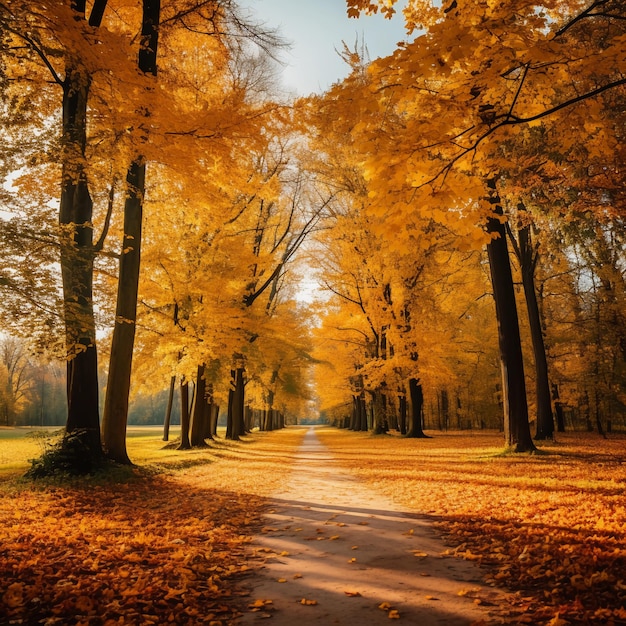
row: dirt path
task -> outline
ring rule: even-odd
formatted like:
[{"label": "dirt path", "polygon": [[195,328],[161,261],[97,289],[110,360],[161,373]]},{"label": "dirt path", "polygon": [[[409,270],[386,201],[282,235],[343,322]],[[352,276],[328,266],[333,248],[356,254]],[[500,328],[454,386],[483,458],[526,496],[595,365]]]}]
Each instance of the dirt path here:
[{"label": "dirt path", "polygon": [[310,428],[296,458],[292,476],[285,490],[275,495],[273,508],[266,516],[266,527],[254,543],[256,552],[267,555],[266,566],[248,583],[253,587],[251,604],[257,603],[237,623],[244,625],[265,622],[278,626],[336,625],[365,626],[389,623],[389,619],[398,616],[401,623],[423,626],[438,625],[458,626],[476,623],[493,623],[487,607],[477,599],[493,596],[493,589],[481,586],[479,569],[473,563],[440,556],[445,547],[428,522],[408,512],[404,512],[385,498],[375,494],[335,462],[330,452]]}]

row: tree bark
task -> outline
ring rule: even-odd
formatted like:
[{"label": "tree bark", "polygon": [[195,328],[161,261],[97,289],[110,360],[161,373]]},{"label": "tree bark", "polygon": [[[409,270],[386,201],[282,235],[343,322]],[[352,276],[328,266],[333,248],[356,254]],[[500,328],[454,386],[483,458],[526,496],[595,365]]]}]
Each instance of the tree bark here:
[{"label": "tree bark", "polygon": [[495,236],[487,246],[499,336],[499,345],[502,375],[505,442],[507,446],[513,448],[515,452],[536,451],[530,432],[520,332],[505,227],[499,217],[503,215],[500,199],[497,193],[495,179],[491,179],[486,182],[489,190],[489,200],[492,205],[494,215],[487,220],[487,232]]},{"label": "tree bark", "polygon": [[169,390],[168,401],[164,418],[164,422],[163,441],[169,441],[169,432],[173,402],[175,384],[176,380],[176,376],[172,376],[170,382],[170,386]]},{"label": "tree bark", "polygon": [[59,214],[60,234],[60,259],[63,289],[67,359],[67,374],[66,385],[68,412],[65,433],[80,436],[93,458],[100,458],[102,454],[99,419],[99,400],[96,337],[93,301],[93,271],[95,254],[92,223],[93,203],[89,192],[85,164],[88,99],[91,81],[87,73],[72,61],[68,61],[63,89],[62,114],[62,139],[63,149],[62,172],[62,184]]},{"label": "tree bark", "polygon": [[407,400],[405,395],[398,396],[399,402],[399,428],[401,435],[407,435]]},{"label": "tree bark", "polygon": [[244,408],[244,382],[243,377],[244,371],[244,367],[237,367],[234,371],[234,378],[232,382],[233,386],[232,393],[230,397],[232,406],[229,412],[230,422],[230,432],[227,434],[227,438],[233,440],[239,440],[242,433],[243,416]]},{"label": "tree bark", "polygon": [[[518,242],[514,244],[520,265],[531,336],[535,364],[537,421],[535,439],[540,440],[554,439],[554,418],[552,408],[547,359],[541,318],[535,283],[535,274],[538,257],[538,252],[533,245],[530,228],[528,223],[519,228],[518,235]],[[525,207],[521,204],[518,210],[525,211]]]},{"label": "tree bark", "polygon": [[126,449],[126,431],[135,333],[142,230],[142,215],[143,195],[145,188],[145,165],[135,162],[130,167],[127,176],[128,191],[124,209],[124,239],[120,263],[115,324],[112,340],[109,371],[102,425],[103,442],[106,455],[117,463],[131,464]]},{"label": "tree bark", "polygon": [[192,448],[189,437],[190,422],[189,407],[189,387],[187,382],[183,381],[180,388],[181,404],[181,415],[180,419],[181,425],[181,440],[178,449],[184,450]]},{"label": "tree bark", "polygon": [[422,426],[423,394],[422,386],[418,378],[411,378],[409,381],[409,390],[411,410],[411,414],[410,425],[406,434],[406,438],[429,438],[429,436],[424,433]]},{"label": "tree bark", "polygon": [[[126,433],[135,332],[142,234],[142,224],[146,166],[143,156],[138,156],[129,167],[127,175],[127,195],[124,208],[124,233],[120,263],[115,324],[113,334],[109,371],[102,427],[103,442],[106,455],[119,463],[130,464],[126,448]],[[156,76],[157,67],[158,31],[160,16],[160,0],[143,0],[141,44],[138,56],[138,68],[145,74]]]},{"label": "tree bark", "polygon": [[561,433],[565,432],[565,422],[563,408],[560,398],[558,385],[554,382],[552,385],[552,397],[554,401],[555,411],[556,414],[557,430],[560,434]]},{"label": "tree bark", "polygon": [[195,394],[195,400],[193,406],[193,412],[190,429],[190,443],[192,447],[201,447],[206,446],[205,437],[208,429],[206,424],[207,412],[206,392],[207,388],[205,377],[205,365],[199,365],[197,369],[197,378]]}]

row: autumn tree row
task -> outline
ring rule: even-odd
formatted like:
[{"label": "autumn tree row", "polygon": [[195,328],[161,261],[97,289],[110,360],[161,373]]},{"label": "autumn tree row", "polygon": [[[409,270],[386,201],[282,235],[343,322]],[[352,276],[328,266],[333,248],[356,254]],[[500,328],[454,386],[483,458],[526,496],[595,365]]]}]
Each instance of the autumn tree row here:
[{"label": "autumn tree row", "polygon": [[[338,359],[329,350],[319,357],[333,365],[340,392],[327,394],[326,405],[352,406],[351,425],[359,429],[363,419],[363,391],[371,401],[370,424],[381,430],[389,416],[405,431],[406,398],[412,399],[414,421],[421,422],[424,385],[432,412],[461,426],[486,421],[484,409],[501,404],[506,443],[518,450],[533,450],[528,418],[536,420],[536,438],[552,437],[555,426],[564,427],[564,405],[599,426],[623,419],[625,402],[623,318],[624,314],[623,175],[625,5],[617,1],[565,2],[435,3],[415,0],[403,12],[412,38],[391,56],[368,64],[361,50],[344,51],[354,70],[348,79],[311,104],[311,118],[329,176],[343,193],[347,210],[337,219],[341,227],[320,243],[326,253],[320,267],[332,300],[321,334],[327,345],[341,346]],[[392,9],[394,3],[349,1],[349,14]]]},{"label": "autumn tree row", "polygon": [[[67,435],[79,436],[95,459],[103,453],[117,462],[128,463],[125,440],[131,381],[136,389],[160,389],[170,377],[181,385],[182,447],[201,444],[212,435],[210,420],[218,404],[228,405],[229,437],[236,438],[246,429],[244,387],[250,400],[264,409],[262,427],[281,425],[278,409],[295,408],[305,397],[304,375],[309,359],[306,327],[293,299],[293,261],[303,241],[323,217],[334,195],[304,176],[296,148],[297,132],[291,109],[276,99],[272,51],[283,42],[271,31],[251,22],[233,2],[73,0],[66,2],[0,2],[2,34],[2,117],[6,132],[2,141],[3,206],[0,284],[5,294],[2,305],[8,328],[67,361]],[[102,424],[99,409],[98,349],[109,356]]]}]

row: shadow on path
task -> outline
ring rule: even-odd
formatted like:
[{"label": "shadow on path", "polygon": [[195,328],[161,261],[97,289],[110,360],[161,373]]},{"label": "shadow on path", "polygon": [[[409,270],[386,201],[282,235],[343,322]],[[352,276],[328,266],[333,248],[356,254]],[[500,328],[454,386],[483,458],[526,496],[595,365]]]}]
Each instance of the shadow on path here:
[{"label": "shadow on path", "polygon": [[265,557],[265,566],[248,581],[253,590],[251,605],[237,624],[256,624],[268,619],[275,626],[338,625],[342,626],[386,624],[397,614],[403,623],[422,626],[439,625],[459,626],[477,623],[497,623],[501,620],[491,619],[483,599],[495,595],[493,589],[481,586],[479,569],[472,563],[442,556],[445,546],[426,519],[401,510],[385,498],[373,492],[336,463],[311,429],[307,433],[294,465],[289,484],[272,499],[272,507],[265,515],[266,525],[252,543],[256,556]]}]

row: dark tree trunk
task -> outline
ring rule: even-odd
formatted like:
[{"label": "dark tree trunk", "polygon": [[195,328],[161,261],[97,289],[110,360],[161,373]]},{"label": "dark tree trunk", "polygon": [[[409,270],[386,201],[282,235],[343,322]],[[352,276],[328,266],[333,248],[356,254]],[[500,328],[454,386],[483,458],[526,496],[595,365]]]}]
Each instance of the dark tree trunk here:
[{"label": "dark tree trunk", "polygon": [[398,397],[399,401],[399,428],[402,435],[407,435],[407,401],[406,396],[402,395]]},{"label": "dark tree trunk", "polygon": [[211,405],[210,422],[210,431],[213,439],[217,436],[217,425],[219,418],[219,405],[213,404]]},{"label": "dark tree trunk", "polygon": [[128,187],[124,210],[124,230],[123,247],[120,263],[115,324],[112,339],[109,371],[102,425],[104,449],[108,457],[120,463],[126,464],[130,463],[126,448],[126,433],[136,321],[142,228],[142,213],[143,195],[145,188],[145,164],[135,163],[130,166],[127,176]]},{"label": "dark tree trunk", "polygon": [[[535,283],[535,275],[539,254],[537,249],[532,242],[530,224],[526,223],[518,229],[518,243],[512,238],[514,246],[520,265],[525,298],[527,309],[535,363],[537,419],[535,439],[540,440],[554,439],[554,419],[552,409],[547,359],[541,318]],[[525,212],[525,206],[519,205],[519,212]]]},{"label": "dark tree trunk", "polygon": [[357,398],[354,394],[352,397],[351,410],[350,421],[348,427],[348,429],[353,431],[357,430],[357,419],[358,421],[357,412]]},{"label": "dark tree trunk", "polygon": [[362,391],[359,397],[360,415],[360,431],[365,432],[369,430],[368,416],[368,412],[366,400],[364,391],[363,393]]},{"label": "dark tree trunk", "polygon": [[499,218],[503,213],[494,178],[487,182],[489,190],[489,200],[493,208],[494,216],[489,218],[487,225],[487,232],[495,236],[487,246],[498,327],[503,390],[504,424],[505,443],[517,452],[536,451],[530,432],[520,332],[505,227]]},{"label": "dark tree trunk", "polygon": [[202,447],[206,446],[205,438],[207,431],[207,406],[206,397],[207,387],[205,377],[205,365],[199,365],[197,369],[197,376],[195,396],[195,400],[193,406],[193,412],[190,429],[190,443],[192,447]]},{"label": "dark tree trunk", "polygon": [[380,392],[374,391],[372,393],[373,429],[372,427],[373,433],[377,435],[382,434],[386,434],[387,430],[385,426],[385,422],[383,409],[383,405]]},{"label": "dark tree trunk", "polygon": [[409,381],[409,390],[411,409],[411,414],[410,425],[406,436],[409,438],[429,438],[424,432],[422,427],[423,397],[423,390],[419,379],[411,378]]},{"label": "dark tree trunk", "polygon": [[[266,430],[271,431],[275,430],[276,426],[275,421],[275,412],[273,406],[275,395],[274,391],[272,389],[268,389],[267,398],[268,409],[267,413],[268,421]],[[273,374],[273,378],[272,383],[275,379]]]},{"label": "dark tree trunk", "polygon": [[[130,464],[126,448],[126,431],[135,334],[142,234],[142,224],[146,166],[143,156],[138,156],[129,167],[127,175],[127,195],[124,208],[124,233],[120,263],[115,326],[113,332],[109,372],[102,426],[104,449],[108,457],[120,463]],[[142,73],[157,76],[158,29],[160,18],[160,0],[143,0],[141,43],[138,55],[138,67]]]},{"label": "dark tree trunk", "polygon": [[231,439],[233,430],[233,415],[234,393],[235,375],[235,371],[231,369],[231,381],[228,395],[227,416],[227,421],[225,437],[227,439]]},{"label": "dark tree trunk", "polygon": [[600,435],[606,439],[606,435],[602,424],[600,403],[599,394],[597,389],[595,389],[595,415],[596,427],[599,435]]},{"label": "dark tree trunk", "polygon": [[181,383],[180,391],[181,401],[181,414],[180,418],[181,426],[181,441],[178,449],[182,450],[191,448],[191,443],[189,437],[190,422],[189,407],[189,386],[186,381]]},{"label": "dark tree trunk", "polygon": [[553,397],[556,416],[557,427],[557,431],[561,433],[565,432],[565,422],[563,408],[562,404],[560,400],[559,389],[557,384],[553,383],[552,386],[552,397]]},{"label": "dark tree trunk", "polygon": [[176,376],[172,376],[170,382],[168,401],[165,414],[164,421],[163,441],[169,441],[169,433],[173,403],[175,384],[176,380]]},{"label": "dark tree trunk", "polygon": [[99,416],[98,376],[96,338],[93,299],[93,271],[95,254],[92,221],[93,203],[89,192],[87,177],[84,166],[86,145],[88,99],[91,81],[86,71],[68,61],[63,89],[62,116],[62,139],[64,154],[62,165],[62,186],[59,212],[60,236],[60,259],[62,275],[67,358],[67,378],[66,382],[68,413],[65,434],[79,437],[93,458],[99,460],[102,456]]},{"label": "dark tree trunk", "polygon": [[231,401],[231,407],[229,408],[230,430],[227,434],[227,438],[233,440],[239,440],[242,433],[244,406],[244,382],[243,378],[244,372],[244,367],[237,367],[233,372],[234,378],[232,382],[233,387],[232,391],[232,395],[228,394]]},{"label": "dark tree trunk", "polygon": [[444,429],[447,431],[450,426],[449,404],[449,400],[448,393],[446,389],[441,389],[441,411],[444,425]]}]

